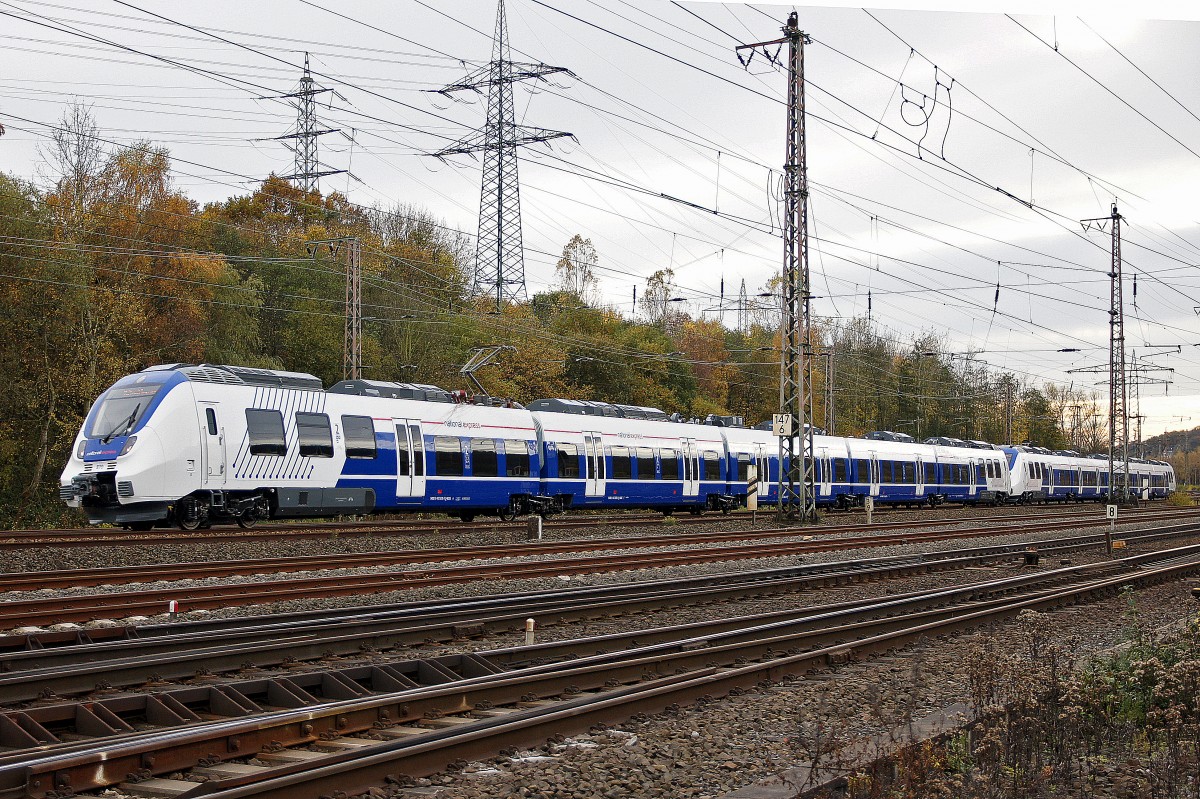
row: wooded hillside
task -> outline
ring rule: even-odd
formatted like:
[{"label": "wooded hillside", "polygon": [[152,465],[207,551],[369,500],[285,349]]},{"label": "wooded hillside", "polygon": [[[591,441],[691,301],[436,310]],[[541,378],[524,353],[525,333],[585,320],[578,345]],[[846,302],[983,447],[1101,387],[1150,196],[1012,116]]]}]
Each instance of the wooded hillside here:
[{"label": "wooded hillside", "polygon": [[[306,241],[353,235],[362,240],[364,353],[367,378],[434,383],[448,389],[470,388],[457,371],[472,347],[499,343],[516,347],[478,374],[491,393],[523,401],[552,396],[607,400],[654,406],[689,417],[731,413],[759,423],[778,407],[777,298],[756,299],[747,330],[731,330],[716,315],[690,315],[671,302],[672,271],[666,267],[650,276],[636,317],[595,303],[596,267],[605,256],[594,249],[585,232],[564,243],[558,290],[500,310],[468,291],[474,239],[414,207],[364,208],[337,194],[305,194],[283,180],[271,177],[251,193],[201,207],[175,186],[169,152],[150,143],[111,153],[101,148],[87,117],[72,119],[46,155],[49,180],[44,187],[15,176],[0,176],[0,288],[7,317],[0,353],[5,378],[0,386],[0,526],[75,521],[57,501],[57,480],[80,424],[95,397],[119,377],[159,362],[212,362],[279,368],[316,374],[329,384],[342,378],[344,271],[341,259],[327,251],[310,255]],[[1033,384],[964,353],[949,354],[933,335],[906,342],[889,337],[864,317],[821,324],[813,350],[831,353],[837,434],[860,434],[875,429],[986,439],[1098,450],[1105,434],[1094,397]],[[824,420],[825,356],[815,357],[815,419]]]}]

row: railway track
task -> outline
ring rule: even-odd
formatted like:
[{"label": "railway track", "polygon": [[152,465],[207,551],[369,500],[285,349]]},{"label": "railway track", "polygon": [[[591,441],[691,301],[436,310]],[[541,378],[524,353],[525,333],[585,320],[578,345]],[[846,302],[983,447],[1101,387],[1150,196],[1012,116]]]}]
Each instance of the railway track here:
[{"label": "railway track", "polygon": [[[900,596],[778,612],[458,656],[367,668],[366,675],[267,675],[219,685],[170,686],[142,694],[143,709],[121,708],[132,696],[54,704],[1,714],[5,745],[15,749],[0,756],[0,799],[34,799],[113,787],[125,793],[166,797],[288,797],[357,792],[391,781],[432,773],[452,761],[494,755],[500,748],[536,744],[555,734],[569,734],[646,713],[911,644],[923,638],[995,623],[1029,610],[1046,610],[1106,597],[1126,586],[1141,588],[1200,572],[1200,543],[1118,560],[1050,570]],[[185,779],[162,779],[178,772]]]},{"label": "railway track", "polygon": [[[85,642],[63,633],[0,637],[0,705],[33,700],[44,694],[65,695],[89,692],[98,684],[124,689],[149,682],[184,679],[199,673],[217,675],[336,657],[350,657],[483,636],[501,635],[522,629],[526,618],[535,617],[547,625],[665,610],[674,607],[736,601],[930,573],[975,568],[1023,557],[1032,549],[1047,558],[1103,545],[1103,535],[1090,534],[1025,542],[954,549],[919,554],[821,563],[758,571],[504,595],[449,601],[423,601],[392,606],[306,612],[267,617],[235,618],[107,631],[133,637]],[[1200,534],[1199,525],[1191,527],[1168,526],[1127,535],[1130,545],[1151,545]]]},{"label": "railway track", "polygon": [[[0,604],[0,625],[6,628],[157,614],[166,611],[172,601],[185,610],[212,609],[303,599],[376,593],[481,580],[522,579],[623,571],[786,556],[838,550],[878,547],[1106,525],[1107,520],[1071,518],[1033,524],[887,533],[728,545],[721,542],[736,539],[794,538],[804,531],[791,528],[701,534],[695,537],[602,539],[514,544],[491,548],[465,547],[328,556],[42,572],[0,574],[0,592],[27,592],[32,589],[81,587],[154,581],[171,581],[304,570],[339,569],[455,562],[459,565],[376,572],[266,580],[251,583],[197,584],[91,594],[68,594],[42,598],[12,598]],[[690,544],[693,548],[477,564],[462,564],[470,560],[571,554],[608,549],[635,549]],[[1142,522],[1195,516],[1195,512],[1159,511],[1139,517]]]},{"label": "railway track", "polygon": [[[46,547],[133,546],[137,545],[274,541],[282,538],[297,539],[359,538],[405,535],[460,535],[483,530],[522,533],[527,529],[525,521],[508,523],[497,520],[466,523],[460,521],[405,518],[317,522],[298,524],[271,523],[247,530],[234,527],[218,527],[192,532],[169,528],[140,532],[98,527],[57,529],[35,529],[0,531],[0,551]],[[598,526],[625,527],[661,525],[665,517],[659,513],[625,513],[576,515],[544,522],[546,531],[590,529]],[[956,523],[994,519],[1034,519],[1059,514],[1080,515],[1087,513],[1067,506],[1067,510],[1058,509],[1032,513],[1015,511],[1001,514],[978,515],[974,514],[924,522]],[[918,511],[890,507],[874,511],[875,515],[888,519],[890,524],[920,522],[912,520],[901,522],[902,518]],[[701,515],[672,516],[676,524],[686,525],[712,523],[722,517],[713,514]],[[827,514],[827,519],[855,518],[862,514]],[[863,523],[838,523],[835,527],[867,526]],[[748,512],[742,511],[732,515],[734,519],[746,519]],[[764,517],[770,517],[771,510],[763,510]]]},{"label": "railway track", "polygon": [[[759,540],[814,535],[806,527],[756,528],[737,530],[613,538],[597,538],[356,553],[130,566],[0,574],[0,592],[73,588],[89,586],[228,577],[260,574],[358,568],[565,554],[598,550],[703,545],[728,541]],[[865,525],[830,526],[819,529],[822,539],[841,544],[870,546],[877,533],[906,529],[947,527],[963,523],[959,520],[909,521]],[[1043,516],[1033,517],[1031,529],[1055,529],[1065,526],[1108,523],[1092,514],[1072,514],[1049,522]],[[1137,518],[1140,522],[1190,516],[1196,513],[1186,510],[1164,510],[1141,514]],[[1030,518],[988,520],[980,529],[1007,529],[1011,525],[1028,525]],[[846,537],[847,533],[867,533],[863,535]]]},{"label": "railway track", "polygon": [[[482,521],[466,523],[454,520],[404,518],[314,522],[296,524],[270,523],[246,530],[233,526],[209,528],[190,532],[172,528],[136,531],[102,527],[0,531],[0,550],[45,546],[78,547],[105,545],[136,545],[150,543],[215,543],[235,541],[269,541],[287,538],[369,537],[373,536],[461,534],[482,530],[525,531],[525,522]],[[660,523],[664,517],[658,513],[628,513],[578,516],[545,521],[545,529],[579,529],[597,525],[628,526]],[[679,522],[713,521],[714,516],[677,516]]]}]

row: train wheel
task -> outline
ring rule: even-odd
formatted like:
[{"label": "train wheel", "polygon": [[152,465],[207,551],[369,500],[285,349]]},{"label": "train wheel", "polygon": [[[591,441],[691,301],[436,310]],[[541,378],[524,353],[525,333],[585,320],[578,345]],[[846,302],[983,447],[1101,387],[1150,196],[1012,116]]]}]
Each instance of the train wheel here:
[{"label": "train wheel", "polygon": [[155,524],[153,521],[137,521],[129,524],[128,529],[139,532],[144,532],[152,530]]},{"label": "train wheel", "polygon": [[507,508],[499,511],[499,519],[504,522],[511,522],[515,520],[517,514],[513,509]]},{"label": "train wheel", "polygon": [[459,518],[465,523],[469,523],[473,521],[475,517],[475,513],[469,513],[465,512],[460,514],[459,513]]},{"label": "train wheel", "polygon": [[191,519],[177,518],[176,521],[181,530],[188,531],[194,531],[200,529],[204,522],[204,518],[196,517],[198,518]]},{"label": "train wheel", "polygon": [[250,529],[256,525],[258,521],[258,516],[251,510],[249,510],[240,515],[236,520],[237,525],[243,529]]}]

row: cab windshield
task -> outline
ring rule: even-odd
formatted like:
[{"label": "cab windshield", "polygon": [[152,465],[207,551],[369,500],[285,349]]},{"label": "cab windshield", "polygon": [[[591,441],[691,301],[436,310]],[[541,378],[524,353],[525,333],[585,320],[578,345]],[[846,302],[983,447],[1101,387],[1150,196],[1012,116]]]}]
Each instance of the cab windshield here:
[{"label": "cab windshield", "polygon": [[146,412],[152,400],[161,388],[161,384],[153,384],[111,388],[106,394],[87,432],[87,437],[109,439],[124,434],[134,427]]}]

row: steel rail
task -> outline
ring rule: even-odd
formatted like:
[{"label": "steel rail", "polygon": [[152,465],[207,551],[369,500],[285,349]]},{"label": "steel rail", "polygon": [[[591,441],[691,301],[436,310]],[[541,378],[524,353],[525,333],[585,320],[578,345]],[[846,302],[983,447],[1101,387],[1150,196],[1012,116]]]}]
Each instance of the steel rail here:
[{"label": "steel rail", "polygon": [[484,720],[454,738],[445,731],[330,756],[319,764],[311,762],[282,768],[271,774],[248,775],[205,783],[176,798],[210,797],[218,799],[287,799],[340,792],[354,794],[397,779],[397,775],[422,776],[436,772],[453,761],[490,756],[501,747],[536,746],[552,735],[576,734],[597,723],[615,723],[635,713],[657,713],[669,707],[769,681],[800,675],[829,662],[899,647],[931,635],[942,634],[1008,619],[1026,610],[1041,610],[1113,594],[1123,584],[1145,585],[1196,571],[1200,566],[1195,560],[1187,564],[1167,567],[1128,578],[1116,578],[1105,583],[1069,589],[1033,599],[1019,599],[998,607],[882,633],[859,641],[704,674],[685,675],[690,679],[608,699],[601,694],[592,702],[571,707],[550,707],[501,724]]},{"label": "steel rail", "polygon": [[[396,647],[510,632],[522,628],[525,618],[551,619],[553,623],[655,610],[675,605],[711,603],[739,598],[815,590],[822,587],[963,568],[1023,554],[1033,547],[1044,556],[1104,544],[1101,535],[1091,535],[864,560],[830,562],[775,570],[727,575],[725,579],[697,578],[515,595],[447,603],[427,602],[364,614],[320,619],[306,613],[298,620],[183,633],[161,625],[157,635],[96,644],[13,651],[0,656],[0,703],[29,700],[44,691],[66,694],[90,690],[99,682],[115,686],[135,685],[148,679],[178,679],[196,673],[222,673],[249,665],[259,668],[291,661],[392,649]],[[1200,530],[1170,526],[1126,537],[1130,543],[1145,543],[1187,535]]]},{"label": "steel rail", "polygon": [[[279,538],[393,537],[399,535],[472,534],[484,529],[522,533],[526,528],[526,522],[504,522],[496,519],[466,523],[454,520],[406,519],[371,519],[350,521],[312,521],[301,523],[269,523],[246,530],[233,526],[192,531],[160,527],[149,531],[131,531],[114,528],[83,528],[0,530],[0,550],[47,546],[72,547],[145,544],[150,543],[206,543],[275,540]],[[545,521],[546,530],[587,528],[601,524],[611,526],[652,525],[662,524],[662,513],[592,515]],[[678,516],[678,523],[712,523],[716,517],[690,516]]]},{"label": "steel rail", "polygon": [[[508,717],[467,722],[453,730],[418,732],[404,740],[373,744],[363,741],[360,750],[319,758],[321,769],[310,763],[271,770],[268,781],[242,787],[236,779],[200,786],[182,795],[243,796],[296,785],[290,778],[302,778],[309,796],[326,790],[320,781],[336,773],[347,779],[380,781],[379,766],[412,774],[428,773],[453,759],[495,751],[495,735],[504,735],[506,745],[564,730],[577,731],[595,722],[594,710],[616,713],[615,719],[646,708],[647,698],[673,697],[656,708],[759,681],[802,672],[835,660],[909,642],[927,634],[998,620],[1027,609],[1044,608],[1113,592],[1121,585],[1142,585],[1200,570],[1200,544],[1108,563],[1107,568],[1142,566],[1142,572],[1097,578],[1093,575],[1070,587],[1038,587],[1034,575],[927,593],[923,600],[933,608],[904,614],[917,600],[894,600],[875,604],[874,613],[893,612],[890,617],[797,631],[797,619],[741,628],[572,661],[566,668],[567,679],[618,674],[627,681],[634,670],[655,677],[678,669],[683,675],[643,687],[586,697]],[[380,730],[413,717],[410,708],[380,716],[382,704],[394,709],[402,695],[338,703],[243,722],[224,722],[121,744],[109,744],[31,760],[19,767],[0,769],[1,796],[43,797],[46,793],[83,790],[85,776],[104,784],[102,771],[122,775],[151,767],[155,773],[175,770],[204,750],[219,760],[252,756],[256,741],[287,739],[316,744],[353,726],[347,719],[357,708],[366,711]],[[532,677],[548,678],[559,693],[572,693],[562,687],[563,667],[557,664],[532,667],[493,678],[478,677],[472,685]],[[1033,588],[1033,594],[973,602],[968,608],[937,606],[955,596],[1002,591]],[[1040,582],[1096,570],[1094,565],[1044,572]],[[836,614],[809,616],[809,624],[829,622]],[[730,666],[747,657],[762,658],[755,663]],[[463,692],[460,712],[472,709]],[[861,636],[851,642],[833,643],[848,636]],[[816,650],[796,651],[799,646],[816,646]],[[713,659],[727,667],[714,670]],[[1154,560],[1175,562],[1155,566]],[[278,776],[289,771],[306,773]]]},{"label": "steel rail", "polygon": [[[143,532],[101,527],[45,529],[0,530],[0,550],[49,546],[72,547],[143,544],[148,543],[206,543],[273,540],[283,537],[325,538],[447,534],[471,534],[483,529],[522,533],[526,528],[525,521],[503,522],[495,519],[468,523],[441,520],[380,518],[354,521],[311,521],[300,524],[270,523],[247,530],[234,527],[209,529],[191,532],[162,527]],[[661,525],[665,517],[660,513],[634,513],[579,515],[544,522],[547,530],[588,528],[600,525],[612,526]],[[1001,515],[975,515],[924,521],[931,524],[945,524],[987,520],[993,518],[1032,520],[1050,515],[1081,514],[1086,512],[1066,506],[1067,510]],[[702,514],[674,516],[675,522],[689,525],[747,518],[748,512],[743,510],[726,517]],[[838,527],[859,528],[882,526],[889,524],[919,524],[921,520],[897,521],[890,522],[839,524]],[[875,508],[875,516],[908,515],[903,509],[888,506]],[[1145,508],[1126,512],[1142,513],[1153,509]]]},{"label": "steel rail", "polygon": [[784,581],[761,581],[714,588],[691,588],[673,592],[636,593],[600,602],[588,597],[540,603],[533,601],[504,612],[466,615],[451,610],[443,620],[436,614],[404,622],[398,619],[374,619],[361,622],[337,622],[307,629],[253,630],[248,633],[200,637],[195,647],[187,638],[167,637],[149,639],[133,656],[102,657],[106,654],[124,654],[128,647],[95,652],[87,646],[9,654],[0,664],[0,704],[27,701],[52,692],[58,695],[90,691],[97,685],[131,686],[153,681],[180,679],[199,673],[214,674],[243,669],[277,667],[285,663],[372,652],[484,634],[500,634],[522,628],[526,617],[552,618],[556,624],[578,619],[597,618],[684,603],[711,603],[719,598],[816,589],[822,587],[972,565],[997,557],[990,555],[898,563],[866,569],[825,570]]},{"label": "steel rail", "polygon": [[[42,571],[0,573],[0,592],[86,587],[90,586],[227,577],[277,573],[359,568],[565,554],[613,549],[633,549],[805,536],[813,533],[801,528],[787,527],[674,535],[560,540],[549,542],[531,542],[322,555],[210,561]],[[1047,521],[1043,518],[1030,527],[1026,521],[1010,522],[1005,519],[989,520],[989,525],[979,530],[1004,530],[1012,526],[1035,530],[1075,526],[1076,518]],[[1134,524],[1196,514],[1161,511],[1141,516]],[[873,541],[875,535],[821,539],[835,544]],[[1092,515],[1078,520],[1081,526],[1108,523]],[[828,535],[844,532],[862,532],[854,528],[821,531]],[[903,527],[945,526],[909,521]],[[898,525],[885,525],[879,528],[886,533]]]},{"label": "steel rail", "polygon": [[769,558],[826,551],[876,547],[1011,534],[1025,532],[1107,525],[1104,519],[1090,521],[1073,519],[1030,525],[1016,532],[1003,528],[973,528],[890,535],[821,539],[664,551],[642,554],[622,554],[509,563],[474,565],[263,581],[256,583],[181,586],[87,595],[68,595],[38,599],[15,599],[0,603],[0,625],[12,628],[32,624],[46,624],[50,618],[57,621],[88,621],[96,618],[163,613],[173,599],[189,610],[221,608],[291,600],[383,592],[444,585],[478,580],[521,579],[601,572],[627,571],[724,561]]},{"label": "steel rail", "polygon": [[[131,685],[153,677],[154,681],[237,669],[276,666],[302,659],[349,652],[380,651],[399,638],[402,643],[425,642],[444,629],[440,623],[425,623],[403,630],[347,634],[330,637],[302,636],[238,644],[212,652],[203,650],[85,664],[69,663],[56,667],[39,666],[29,670],[0,676],[0,696],[7,702],[24,700],[49,690],[59,694],[74,690],[91,690],[101,676],[107,685]],[[885,601],[873,598],[710,621],[588,639],[608,647],[621,648],[676,636],[680,630],[701,630],[706,636],[744,626],[747,619],[789,619],[807,614],[855,611],[864,606],[894,608],[904,600],[931,596],[930,590],[893,594]],[[492,662],[511,666],[515,655],[532,659],[554,659],[578,654],[576,640],[477,653]],[[1058,575],[1095,571],[1101,567],[1083,566],[1055,572],[1046,571],[942,591],[938,597],[959,599],[1001,586],[1021,586],[1053,579]],[[627,608],[627,599],[603,605],[556,607],[542,611],[557,616],[583,615],[600,616]],[[519,611],[492,617],[478,617],[470,623],[475,627],[517,629],[524,617]],[[837,571],[818,577],[820,583],[844,583],[856,579],[878,579],[879,572]],[[951,568],[980,562],[977,556],[937,561],[926,565]],[[657,608],[667,601],[659,596],[641,603]],[[749,586],[749,591],[762,592],[766,586]],[[1121,568],[1125,565],[1117,560],[1111,568]],[[921,563],[908,567],[920,570]],[[736,587],[727,590],[747,590]]]}]

